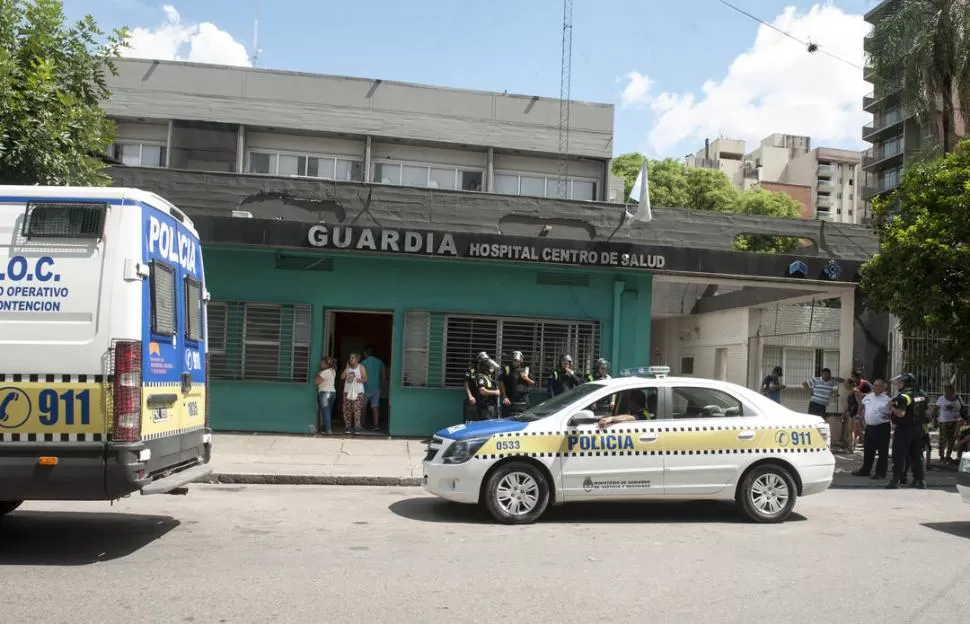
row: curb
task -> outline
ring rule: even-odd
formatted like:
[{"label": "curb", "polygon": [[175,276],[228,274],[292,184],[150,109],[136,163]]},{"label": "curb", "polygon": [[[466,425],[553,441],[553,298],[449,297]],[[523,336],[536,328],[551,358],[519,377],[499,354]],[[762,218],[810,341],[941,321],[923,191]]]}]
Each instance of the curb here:
[{"label": "curb", "polygon": [[311,476],[307,475],[262,474],[241,474],[221,473],[212,475],[200,482],[214,484],[278,485],[308,485],[410,487],[419,486],[422,480],[417,477],[390,477],[368,476],[330,475]]}]

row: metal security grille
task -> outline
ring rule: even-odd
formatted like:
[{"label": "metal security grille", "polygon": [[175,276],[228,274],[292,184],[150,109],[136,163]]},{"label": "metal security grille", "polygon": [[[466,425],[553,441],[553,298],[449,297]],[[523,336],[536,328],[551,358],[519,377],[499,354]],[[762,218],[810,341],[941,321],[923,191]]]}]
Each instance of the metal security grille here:
[{"label": "metal security grille", "polygon": [[[787,407],[803,411],[807,408],[811,392],[803,387],[804,382],[819,375],[822,368],[829,368],[836,377],[840,370],[840,309],[816,304],[799,305],[779,305],[765,312],[757,334],[749,339],[749,355],[754,362],[758,348],[762,350],[760,371],[752,371],[757,377],[749,380],[749,387],[760,389],[762,382],[777,365],[783,368],[782,383],[788,387],[782,392],[782,403]],[[829,412],[838,412],[838,396],[844,391],[840,388],[832,394],[828,408]]]},{"label": "metal security grille", "polygon": [[151,295],[152,331],[157,334],[169,336],[176,334],[177,322],[176,305],[177,301],[176,294],[176,276],[174,268],[159,262],[152,262],[150,271]]},{"label": "metal security grille", "polygon": [[188,339],[194,341],[199,341],[203,338],[202,317],[202,299],[201,286],[199,282],[191,278],[185,278],[185,315],[186,323],[185,332]]},{"label": "metal security grille", "polygon": [[78,203],[47,203],[31,202],[28,206],[22,234],[27,238],[98,238],[102,237],[106,208],[106,204]]},{"label": "metal security grille", "polygon": [[897,330],[890,342],[892,351],[893,374],[904,372],[911,372],[916,376],[921,389],[935,401],[935,397],[942,395],[944,386],[953,383],[956,392],[965,403],[970,401],[970,376],[965,372],[956,371],[952,365],[942,361],[939,354],[942,352],[943,340],[937,333],[925,330],[913,332],[906,336]]},{"label": "metal security grille", "polygon": [[478,353],[484,351],[504,365],[515,351],[521,351],[540,389],[564,352],[572,355],[576,369],[580,373],[588,372],[599,355],[600,325],[596,321],[539,319],[459,315],[410,309],[405,316],[405,347],[402,383],[407,386],[442,387],[460,387],[463,383],[465,371]]},{"label": "metal security grille", "polygon": [[211,301],[207,307],[209,335],[210,373],[213,379],[234,380],[254,380],[290,383],[307,383],[309,374],[311,306],[306,304],[284,304],[229,301]]}]

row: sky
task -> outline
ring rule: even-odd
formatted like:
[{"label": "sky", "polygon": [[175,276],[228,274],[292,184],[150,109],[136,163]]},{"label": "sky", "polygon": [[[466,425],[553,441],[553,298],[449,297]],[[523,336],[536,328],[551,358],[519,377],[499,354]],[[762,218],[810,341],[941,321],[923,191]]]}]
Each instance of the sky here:
[{"label": "sky", "polygon": [[[614,154],[639,151],[653,157],[682,157],[703,147],[705,138],[743,138],[751,151],[761,139],[775,132],[812,136],[812,146],[864,149],[860,127],[872,118],[862,110],[862,97],[873,88],[862,80],[863,38],[870,28],[861,17],[877,0],[838,0],[807,2],[764,0],[730,0],[732,5],[792,36],[781,34],[717,0],[573,0],[571,99],[615,104]],[[258,67],[371,78],[559,98],[563,8],[561,0],[491,0],[487,3],[467,3],[456,0],[325,2],[314,0],[65,0],[65,11],[71,19],[91,14],[105,30],[127,25],[132,35],[128,56],[251,66],[255,20],[259,8]],[[810,54],[802,41],[818,44],[818,51]]]}]

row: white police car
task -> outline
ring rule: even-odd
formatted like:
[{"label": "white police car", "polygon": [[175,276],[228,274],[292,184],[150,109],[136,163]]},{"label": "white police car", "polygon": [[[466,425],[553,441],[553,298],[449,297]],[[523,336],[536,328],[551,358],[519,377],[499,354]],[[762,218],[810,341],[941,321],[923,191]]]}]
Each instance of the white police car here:
[{"label": "white police car", "polygon": [[962,457],[956,479],[957,483],[957,488],[961,495],[963,502],[970,504],[970,453],[965,452]]},{"label": "white police car", "polygon": [[[423,466],[423,486],[428,492],[458,503],[483,503],[497,521],[508,524],[532,523],[541,516],[549,504],[596,500],[733,499],[750,519],[759,522],[782,522],[791,514],[797,497],[824,492],[832,482],[835,461],[830,449],[830,429],[821,417],[796,413],[747,388],[716,380],[668,377],[666,366],[624,370],[618,378],[589,382],[539,404],[516,418],[466,423],[437,431],[429,444]],[[600,417],[639,411],[644,404],[651,418],[601,426]]]}]

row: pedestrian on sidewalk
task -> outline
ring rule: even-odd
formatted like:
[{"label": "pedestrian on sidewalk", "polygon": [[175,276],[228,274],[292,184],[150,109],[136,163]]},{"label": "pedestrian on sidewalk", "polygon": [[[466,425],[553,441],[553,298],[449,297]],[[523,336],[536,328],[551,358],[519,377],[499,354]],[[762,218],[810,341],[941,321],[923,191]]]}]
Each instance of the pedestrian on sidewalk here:
[{"label": "pedestrian on sidewalk", "polygon": [[808,409],[808,413],[825,418],[827,412],[827,408],[834,390],[844,379],[833,377],[829,368],[823,368],[819,376],[813,378],[803,382],[803,387],[811,392]]},{"label": "pedestrian on sidewalk", "polygon": [[372,419],[372,431],[376,432],[380,431],[380,415],[381,395],[386,373],[386,366],[382,360],[373,354],[373,349],[369,344],[364,350],[364,358],[361,364],[367,372],[364,388],[364,406],[370,408]]},{"label": "pedestrian on sidewalk", "polygon": [[938,453],[941,464],[948,464],[953,462],[952,455],[955,446],[957,429],[961,419],[960,414],[964,404],[956,394],[954,385],[948,384],[944,387],[944,394],[939,397],[934,407],[933,417],[939,425]]},{"label": "pedestrian on sidewalk", "polygon": [[899,392],[891,401],[891,418],[895,425],[892,444],[893,464],[893,476],[886,488],[897,489],[900,483],[905,483],[906,470],[911,468],[914,476],[913,488],[926,489],[925,466],[923,462],[922,422],[925,415],[925,396],[916,387],[916,377],[910,373],[903,373],[895,378]]},{"label": "pedestrian on sidewalk", "polygon": [[781,392],[787,387],[782,383],[783,371],[782,366],[775,366],[770,375],[765,377],[762,383],[761,392],[763,395],[776,402],[781,404]]},{"label": "pedestrian on sidewalk", "polygon": [[[891,435],[890,413],[891,397],[885,392],[887,385],[884,379],[876,379],[871,385],[873,391],[862,396],[860,408],[861,415],[865,422],[863,449],[863,464],[859,470],[853,473],[856,476],[870,476],[874,479],[882,479],[886,477],[888,466],[888,457]],[[875,473],[870,475],[872,471],[875,459]]]},{"label": "pedestrian on sidewalk", "polygon": [[328,355],[321,359],[319,372],[316,376],[317,391],[317,397],[321,415],[322,422],[318,427],[318,431],[322,431],[327,434],[332,434],[332,411],[335,398],[335,379],[336,375],[332,359]]},{"label": "pedestrian on sidewalk", "polygon": [[356,435],[361,431],[361,419],[364,401],[364,384],[367,379],[367,372],[365,367],[360,364],[358,353],[350,353],[348,363],[341,375],[344,385],[343,416],[346,432]]},{"label": "pedestrian on sidewalk", "polygon": [[863,442],[864,420],[860,408],[863,397],[873,391],[872,383],[862,378],[859,372],[853,371],[846,383],[848,392],[846,417],[844,423],[846,428],[851,428],[851,434],[848,444],[849,451],[854,453],[857,443]]}]

